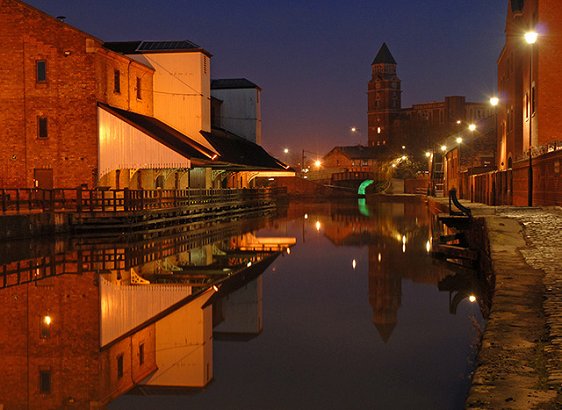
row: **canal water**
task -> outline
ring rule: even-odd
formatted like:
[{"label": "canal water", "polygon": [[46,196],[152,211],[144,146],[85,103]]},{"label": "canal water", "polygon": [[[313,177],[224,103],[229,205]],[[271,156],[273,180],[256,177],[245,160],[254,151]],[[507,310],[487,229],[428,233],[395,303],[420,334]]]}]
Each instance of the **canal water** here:
[{"label": "canal water", "polygon": [[468,389],[477,345],[487,310],[485,285],[476,281],[476,274],[430,258],[434,221],[422,202],[368,204],[361,200],[345,203],[291,203],[276,216],[218,224],[180,227],[173,231],[143,234],[139,237],[73,238],[46,244],[13,244],[1,251],[4,289],[0,289],[1,325],[4,330],[0,345],[7,383],[0,384],[0,408],[84,408],[93,404],[119,409],[462,409]]}]

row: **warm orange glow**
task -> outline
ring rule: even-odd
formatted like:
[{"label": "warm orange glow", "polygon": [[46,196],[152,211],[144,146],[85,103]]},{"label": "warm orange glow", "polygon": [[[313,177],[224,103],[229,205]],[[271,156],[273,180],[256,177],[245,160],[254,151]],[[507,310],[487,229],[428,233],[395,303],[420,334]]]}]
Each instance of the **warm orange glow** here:
[{"label": "warm orange glow", "polygon": [[463,140],[462,137],[457,137],[456,140],[457,143],[460,144],[461,144]]},{"label": "warm orange glow", "polygon": [[357,263],[355,259],[353,259],[352,264],[353,269],[355,270],[357,265]]},{"label": "warm orange glow", "polygon": [[490,104],[495,107],[496,106],[499,104],[499,98],[497,97],[491,97],[490,100]]},{"label": "warm orange glow", "polygon": [[320,231],[321,227],[321,225],[320,221],[316,221],[315,226],[316,230],[319,231]]},{"label": "warm orange glow", "polygon": [[320,160],[316,160],[315,163],[315,165],[318,169],[321,165],[321,161]]},{"label": "warm orange glow", "polygon": [[289,153],[289,149],[287,148],[285,148],[284,151],[285,154],[288,154]]},{"label": "warm orange glow", "polygon": [[535,44],[538,38],[538,33],[534,31],[529,32],[525,33],[524,37],[527,44]]},{"label": "warm orange glow", "polygon": [[472,131],[472,132],[476,130],[476,128],[477,128],[475,124],[471,123],[470,125],[469,123],[468,130]]},{"label": "warm orange glow", "polygon": [[475,295],[471,294],[470,296],[469,294],[469,301],[472,303],[476,302],[477,299]]},{"label": "warm orange glow", "polygon": [[442,145],[441,147],[441,151],[445,152],[447,149],[446,145]]},{"label": "warm orange glow", "polygon": [[52,318],[48,315],[43,317],[43,322],[45,325],[50,326],[52,322]]},{"label": "warm orange glow", "polygon": [[431,151],[430,153],[429,151],[425,153],[425,155],[428,159],[431,155]]}]

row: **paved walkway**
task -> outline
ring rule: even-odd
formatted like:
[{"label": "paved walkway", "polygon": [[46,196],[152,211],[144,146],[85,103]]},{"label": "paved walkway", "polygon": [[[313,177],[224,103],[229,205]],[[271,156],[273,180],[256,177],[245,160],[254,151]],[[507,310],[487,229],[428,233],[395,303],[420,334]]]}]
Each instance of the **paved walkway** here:
[{"label": "paved walkway", "polygon": [[[536,208],[494,207],[461,201],[471,208],[475,217],[485,218],[490,244],[490,252],[496,283],[492,307],[478,356],[472,387],[466,405],[467,409],[562,409],[562,207]],[[435,199],[440,203],[448,203],[447,199]]]}]

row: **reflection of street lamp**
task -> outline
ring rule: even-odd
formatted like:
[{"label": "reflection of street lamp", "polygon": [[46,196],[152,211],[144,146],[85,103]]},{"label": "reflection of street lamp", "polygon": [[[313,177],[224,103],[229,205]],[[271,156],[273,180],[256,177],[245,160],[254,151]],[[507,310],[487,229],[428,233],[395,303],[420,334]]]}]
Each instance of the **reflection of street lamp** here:
[{"label": "reflection of street lamp", "polygon": [[526,42],[530,45],[529,92],[529,155],[528,178],[528,206],[532,207],[533,201],[533,180],[532,157],[532,118],[534,114],[534,92],[532,83],[533,69],[533,61],[534,45],[538,38],[538,33],[534,31],[526,32],[524,36]]}]

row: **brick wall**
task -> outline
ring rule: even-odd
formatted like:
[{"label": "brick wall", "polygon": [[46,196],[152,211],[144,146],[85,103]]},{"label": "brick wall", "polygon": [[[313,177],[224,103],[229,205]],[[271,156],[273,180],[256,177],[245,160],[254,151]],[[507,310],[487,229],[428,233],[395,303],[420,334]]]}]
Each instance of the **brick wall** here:
[{"label": "brick wall", "polygon": [[[51,169],[54,187],[72,187],[81,184],[95,185],[97,181],[98,145],[97,102],[101,101],[148,115],[152,115],[152,70],[115,53],[103,49],[99,40],[16,0],[0,0],[0,40],[2,44],[0,51],[0,138],[0,187],[34,187],[34,169]],[[113,75],[115,69],[123,71],[121,94],[113,93]],[[38,139],[38,117],[47,117],[48,138]],[[46,81],[37,82],[36,65],[37,60],[44,60],[46,65]],[[136,99],[136,77],[142,78],[143,99]]]}]

